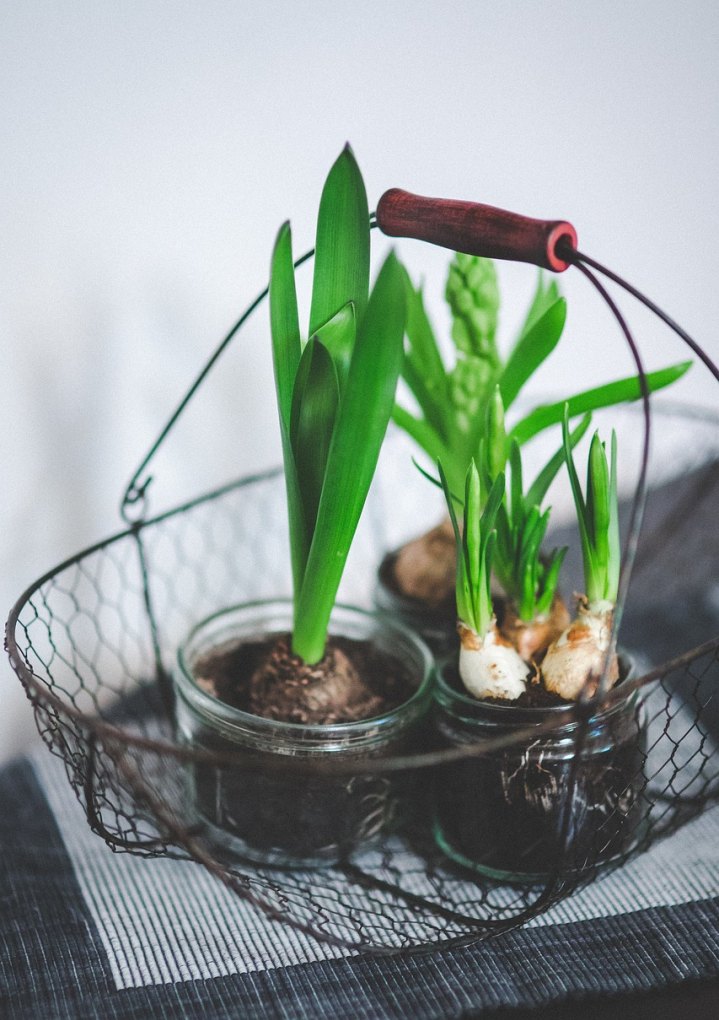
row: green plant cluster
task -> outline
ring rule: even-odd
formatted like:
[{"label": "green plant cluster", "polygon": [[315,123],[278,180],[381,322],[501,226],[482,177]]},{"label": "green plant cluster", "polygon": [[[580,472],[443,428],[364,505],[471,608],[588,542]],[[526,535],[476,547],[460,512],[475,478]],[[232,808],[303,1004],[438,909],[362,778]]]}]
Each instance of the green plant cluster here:
[{"label": "green plant cluster", "polygon": [[[451,365],[446,364],[425,309],[422,288],[415,288],[406,272],[404,276],[407,299],[407,343],[402,375],[416,402],[419,416],[397,403],[393,413],[394,420],[434,462],[441,460],[452,492],[461,491],[470,459],[479,460],[487,419],[484,409],[498,386],[505,414],[510,410],[530,378],[556,348],[564,329],[567,305],[554,279],[549,282],[540,270],[533,299],[518,334],[505,359],[500,355],[496,341],[500,298],[493,262],[479,257],[456,254],[450,265],[445,295],[451,313],[454,354]],[[508,433],[521,446],[543,429],[560,424],[567,404],[570,419],[617,403],[640,399],[641,390],[638,378],[633,376],[580,392],[554,403],[538,405],[517,420]],[[650,392],[671,384],[686,372],[691,362],[685,361],[647,375]]]},{"label": "green plant cluster", "polygon": [[375,468],[392,409],[403,356],[405,300],[402,272],[395,256],[389,253],[370,292],[369,214],[365,189],[355,158],[348,146],[332,167],[323,190],[318,217],[310,319],[306,343],[301,338],[289,223],[280,229],[273,252],[270,285],[270,310],[273,354],[287,496],[294,597],[293,651],[310,664],[324,655],[328,623],[351,544]]}]

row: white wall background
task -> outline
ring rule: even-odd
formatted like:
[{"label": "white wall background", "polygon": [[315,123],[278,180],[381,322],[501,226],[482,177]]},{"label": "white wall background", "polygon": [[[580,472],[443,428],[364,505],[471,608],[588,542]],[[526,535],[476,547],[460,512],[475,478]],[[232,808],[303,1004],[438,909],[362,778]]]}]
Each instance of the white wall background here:
[{"label": "white wall background", "polygon": [[[208,353],[265,281],[275,230],[291,216],[298,250],[312,245],[318,195],[329,165],[349,138],[363,170],[372,205],[387,187],[484,201],[543,217],[567,217],[578,226],[582,248],[632,276],[719,357],[719,191],[716,180],[719,151],[719,6],[711,0],[582,3],[568,0],[456,0],[451,5],[403,0],[310,3],[134,0],[27,0],[0,7],[0,277],[2,518],[0,592],[4,615],[22,589],[61,558],[118,529],[117,501],[128,476]],[[178,495],[195,495],[204,485],[278,460],[267,334],[259,321],[223,370],[162,464]],[[560,390],[581,369],[590,385],[630,366],[607,316],[579,278],[562,280],[571,305],[564,360],[548,364],[536,386]],[[16,678],[0,664],[0,759],[17,752],[32,738],[33,722]],[[430,307],[441,322],[445,253],[409,242],[400,249],[417,274],[425,274]],[[652,368],[684,356],[669,335],[633,306],[630,312]],[[516,323],[533,283],[533,271],[509,265],[502,270],[506,333]],[[709,374],[696,367],[674,395],[713,408],[717,402]]]}]

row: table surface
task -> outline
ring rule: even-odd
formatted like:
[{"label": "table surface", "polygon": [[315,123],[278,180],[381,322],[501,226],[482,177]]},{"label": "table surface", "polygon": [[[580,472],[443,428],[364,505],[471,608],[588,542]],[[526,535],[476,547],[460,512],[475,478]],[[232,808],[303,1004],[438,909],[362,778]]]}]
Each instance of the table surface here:
[{"label": "table surface", "polygon": [[580,998],[582,1017],[615,1016],[620,995],[636,1016],[661,1017],[665,1004],[690,1003],[694,1017],[708,1016],[719,982],[719,810],[711,809],[634,861],[559,904],[526,927],[464,949],[439,950],[431,955],[384,958],[348,955],[267,920],[192,863],[112,853],[87,827],[82,810],[66,781],[63,764],[43,749],[35,756],[12,764],[0,773],[0,903],[0,1015],[14,1018],[136,1018],[154,1016],[191,1018],[342,1017],[428,1020],[490,1014],[499,1009],[504,1016],[573,1016]]}]

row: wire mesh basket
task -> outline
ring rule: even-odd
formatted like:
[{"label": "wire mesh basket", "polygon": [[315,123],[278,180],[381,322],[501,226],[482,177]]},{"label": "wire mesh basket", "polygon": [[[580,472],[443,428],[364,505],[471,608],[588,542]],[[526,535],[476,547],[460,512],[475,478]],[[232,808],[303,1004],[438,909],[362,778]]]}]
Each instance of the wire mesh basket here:
[{"label": "wire mesh basket", "polygon": [[[389,777],[405,777],[407,806],[397,823],[368,843],[345,846],[335,862],[320,870],[239,863],[216,846],[201,823],[187,820],[187,777],[235,772],[250,790],[257,760],[238,751],[193,748],[177,739],[171,676],[178,646],[195,623],[234,603],[271,599],[291,591],[287,549],[283,478],[278,471],[243,479],[153,519],[146,519],[144,473],[154,448],[132,481],[126,502],[135,517],[127,530],[87,550],[46,574],[19,599],[8,621],[6,648],[31,701],[44,742],[62,761],[92,829],[115,851],[193,859],[270,917],[349,949],[394,952],[466,944],[519,925],[606,868],[616,867],[703,810],[719,796],[717,685],[719,681],[719,638],[707,640],[717,619],[712,498],[719,487],[719,439],[716,421],[671,408],[655,417],[658,444],[691,434],[692,463],[684,463],[682,480],[666,478],[662,456],[652,467],[644,456],[642,485],[652,488],[621,639],[634,661],[633,672],[599,705],[578,703],[532,727],[482,730],[477,739],[443,742],[434,736],[410,752],[327,766],[286,759],[281,768],[301,785],[321,774],[345,789],[362,781],[362,802],[371,821]],[[522,882],[512,881],[512,868],[477,867],[442,845],[465,804],[467,788],[483,790],[473,830],[491,830],[503,801],[494,794],[532,759],[548,778],[555,807],[544,868],[525,867]],[[379,472],[342,584],[354,602],[368,603],[387,541],[372,510],[391,499],[392,466]],[[674,640],[661,588],[671,576],[680,592],[685,618]],[[621,411],[619,435],[641,435],[641,415]],[[527,803],[547,797],[547,786],[524,784],[521,796]],[[175,420],[214,362],[217,354],[175,415]],[[637,501],[627,501],[630,534]],[[624,754],[607,753],[606,735]],[[439,806],[443,791],[450,790],[458,796]]]}]

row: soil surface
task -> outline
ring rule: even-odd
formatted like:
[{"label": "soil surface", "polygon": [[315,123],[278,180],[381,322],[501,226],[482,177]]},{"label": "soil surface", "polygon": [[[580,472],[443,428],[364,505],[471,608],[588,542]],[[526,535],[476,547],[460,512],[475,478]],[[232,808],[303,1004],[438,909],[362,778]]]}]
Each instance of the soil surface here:
[{"label": "soil surface", "polygon": [[289,633],[245,642],[214,651],[199,659],[195,666],[196,683],[206,692],[234,707],[255,715],[284,722],[312,725],[322,725],[360,721],[384,714],[408,700],[416,690],[409,672],[401,662],[370,643],[343,637],[329,637],[324,658],[317,664],[309,665],[292,653]]}]

